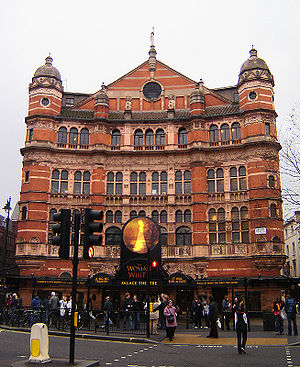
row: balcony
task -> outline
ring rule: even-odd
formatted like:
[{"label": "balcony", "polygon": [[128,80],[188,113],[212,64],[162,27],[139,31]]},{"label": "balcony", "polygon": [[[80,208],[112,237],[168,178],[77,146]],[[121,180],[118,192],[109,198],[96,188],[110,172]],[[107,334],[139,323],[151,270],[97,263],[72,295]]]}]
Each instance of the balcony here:
[{"label": "balcony", "polygon": [[209,143],[211,147],[226,146],[230,145],[234,145],[241,144],[241,139],[233,139],[231,140],[224,140],[216,141],[212,141]]},{"label": "balcony", "polygon": [[61,149],[68,149],[83,150],[87,150],[89,149],[89,145],[75,144],[61,143],[57,143],[57,147]]}]

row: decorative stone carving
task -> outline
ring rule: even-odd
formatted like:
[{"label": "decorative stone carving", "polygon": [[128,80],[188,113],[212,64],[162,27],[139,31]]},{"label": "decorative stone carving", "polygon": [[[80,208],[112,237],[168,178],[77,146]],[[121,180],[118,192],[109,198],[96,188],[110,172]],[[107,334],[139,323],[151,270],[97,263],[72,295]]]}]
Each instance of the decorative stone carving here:
[{"label": "decorative stone carving", "polygon": [[130,110],[132,109],[132,97],[130,96],[126,96],[125,110],[129,111]]},{"label": "decorative stone carving", "polygon": [[168,109],[170,110],[174,110],[175,108],[175,95],[170,95],[168,98]]}]

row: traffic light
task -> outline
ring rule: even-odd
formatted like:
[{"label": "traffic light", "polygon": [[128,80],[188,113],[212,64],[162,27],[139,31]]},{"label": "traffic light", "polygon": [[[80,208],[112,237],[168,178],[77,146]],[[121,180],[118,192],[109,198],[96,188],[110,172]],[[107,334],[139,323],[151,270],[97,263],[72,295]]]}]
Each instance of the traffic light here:
[{"label": "traffic light", "polygon": [[69,259],[70,239],[71,209],[61,209],[61,211],[57,213],[53,214],[53,221],[59,222],[52,227],[53,231],[56,235],[52,237],[52,244],[59,246],[59,257],[66,260]]},{"label": "traffic light", "polygon": [[83,258],[86,259],[91,259],[94,255],[94,250],[93,245],[102,245],[102,234],[96,235],[95,236],[94,232],[98,233],[102,233],[103,227],[103,223],[95,222],[93,220],[98,220],[103,221],[103,211],[98,210],[94,210],[87,208],[84,213],[84,235]]},{"label": "traffic light", "polygon": [[152,269],[153,268],[157,268],[158,264],[159,263],[155,260],[153,260],[151,264]]}]

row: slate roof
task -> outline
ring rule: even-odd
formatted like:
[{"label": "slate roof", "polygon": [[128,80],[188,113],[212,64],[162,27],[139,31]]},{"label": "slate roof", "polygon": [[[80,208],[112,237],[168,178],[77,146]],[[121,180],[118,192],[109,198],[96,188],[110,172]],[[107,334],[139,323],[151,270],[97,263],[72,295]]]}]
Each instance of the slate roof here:
[{"label": "slate roof", "polygon": [[205,112],[206,116],[219,116],[236,114],[241,112],[241,111],[238,104],[229,104],[231,105],[214,106],[206,107]]}]

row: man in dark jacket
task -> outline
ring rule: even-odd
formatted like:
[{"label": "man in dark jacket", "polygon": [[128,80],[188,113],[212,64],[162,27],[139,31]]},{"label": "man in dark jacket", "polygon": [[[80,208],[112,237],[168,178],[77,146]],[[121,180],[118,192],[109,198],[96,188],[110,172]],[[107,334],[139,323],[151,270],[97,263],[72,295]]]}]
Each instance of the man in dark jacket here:
[{"label": "man in dark jacket", "polygon": [[213,297],[214,296],[209,296],[209,315],[210,325],[211,327],[209,335],[206,337],[213,338],[218,338],[217,320],[218,318],[218,306]]},{"label": "man in dark jacket", "polygon": [[292,335],[292,328],[291,323],[293,322],[294,335],[298,335],[296,320],[296,303],[295,299],[288,295],[286,298],[285,306],[285,310],[287,315],[288,323],[288,335]]},{"label": "man in dark jacket", "polygon": [[132,330],[133,330],[133,301],[130,296],[130,293],[126,292],[125,297],[121,305],[121,310],[123,318],[123,329],[126,330],[127,328],[128,322],[129,324],[129,329]]},{"label": "man in dark jacket", "polygon": [[103,306],[103,309],[105,317],[105,323],[108,322],[110,324],[112,324],[113,314],[113,303],[111,301],[109,296],[107,296],[105,302]]}]

